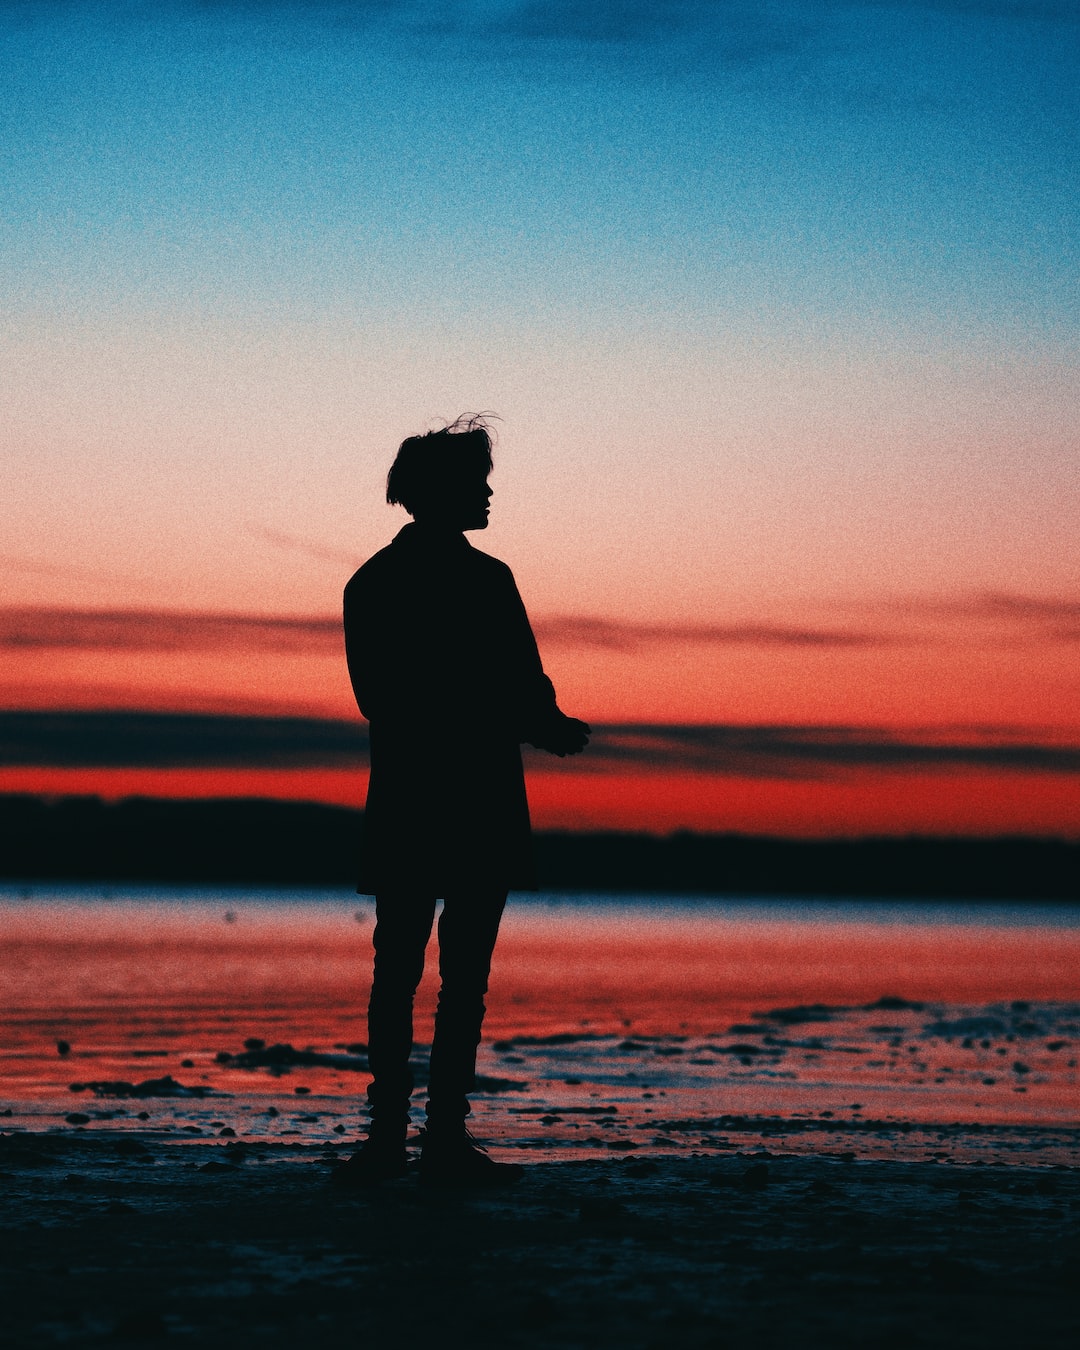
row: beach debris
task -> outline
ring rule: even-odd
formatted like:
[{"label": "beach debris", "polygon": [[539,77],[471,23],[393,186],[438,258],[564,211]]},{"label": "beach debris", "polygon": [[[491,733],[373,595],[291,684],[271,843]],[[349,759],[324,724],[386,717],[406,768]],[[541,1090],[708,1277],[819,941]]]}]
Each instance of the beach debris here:
[{"label": "beach debris", "polygon": [[[244,1043],[246,1049],[235,1054],[222,1050],[215,1055],[215,1062],[223,1068],[248,1070],[265,1069],[273,1076],[282,1076],[297,1068],[325,1068],[364,1073],[370,1072],[365,1046],[362,1053],[325,1053],[308,1048],[300,1050],[288,1043],[277,1043],[268,1046],[257,1038],[248,1038]],[[475,1092],[490,1093],[527,1090],[529,1085],[525,1081],[494,1076],[476,1075]],[[421,1062],[413,1064],[414,1079],[420,1086],[426,1082],[427,1066]],[[306,1087],[293,1090],[301,1096],[312,1090]],[[351,1051],[361,1051],[360,1043],[347,1047]]]},{"label": "beach debris", "polygon": [[627,1160],[627,1164],[624,1169],[624,1174],[636,1178],[647,1176],[659,1171],[659,1164],[652,1160],[645,1159],[638,1161]]},{"label": "beach debris", "polygon": [[837,1013],[847,1011],[848,1009],[815,1003],[808,1005],[799,1005],[791,1007],[773,1009],[765,1012],[752,1012],[752,1016],[758,1019],[778,1022],[788,1026],[802,1023],[831,1021]]},{"label": "beach debris", "polygon": [[297,1049],[289,1043],[279,1043],[268,1046],[256,1037],[244,1041],[245,1049],[235,1054],[225,1051],[217,1052],[214,1061],[223,1067],[248,1070],[264,1068],[274,1075],[284,1074],[297,1067],[324,1067],[359,1072],[369,1072],[366,1055],[330,1054],[307,1049]]},{"label": "beach debris", "polygon": [[[594,1033],[554,1033],[545,1035],[529,1035],[523,1034],[493,1042],[493,1049],[499,1052],[525,1046],[557,1046],[604,1040],[604,1036]],[[670,1039],[685,1039],[685,1037],[676,1037]]]},{"label": "beach debris", "polygon": [[[923,1002],[909,1000],[896,995],[882,995],[876,1000],[860,1005],[830,1005],[818,1003],[771,1009],[765,1012],[753,1012],[750,1016],[760,1020],[773,1021],[788,1025],[810,1022],[832,1021],[836,1016],[856,1012],[899,1011],[923,1011],[925,1006]],[[731,1027],[730,1031],[736,1035],[741,1031],[752,1031],[753,1027]]]},{"label": "beach debris", "polygon": [[1008,1026],[1004,1018],[992,1015],[977,1015],[951,1019],[940,1019],[930,1023],[925,1028],[925,1032],[931,1035],[944,1038],[959,1037],[984,1038],[984,1048],[989,1048],[989,1042],[986,1038],[1001,1036],[1007,1032]]},{"label": "beach debris", "polygon": [[74,1112],[66,1115],[64,1120],[68,1123],[74,1125],[82,1125],[89,1124],[91,1120],[90,1116],[83,1113]]},{"label": "beach debris", "polygon": [[69,1055],[71,1051],[71,1046],[69,1042],[63,1039],[58,1039],[56,1043],[58,1054],[62,1057]]},{"label": "beach debris", "polygon": [[75,1092],[90,1091],[97,1097],[132,1098],[159,1097],[192,1098],[226,1095],[201,1085],[187,1086],[167,1075],[161,1078],[149,1080],[136,1084],[121,1080],[111,1081],[97,1081],[69,1084],[69,1090]]},{"label": "beach debris", "polygon": [[749,1191],[760,1191],[766,1189],[770,1180],[768,1164],[762,1162],[753,1164],[742,1173],[739,1180],[739,1185],[741,1189]]},{"label": "beach debris", "polygon": [[153,1156],[151,1152],[140,1140],[127,1136],[122,1136],[111,1139],[110,1143],[114,1151],[124,1156],[139,1159],[149,1159]]},{"label": "beach debris", "polygon": [[475,1078],[475,1084],[474,1091],[478,1093],[496,1093],[522,1091],[528,1091],[529,1085],[527,1081],[477,1074]]},{"label": "beach debris", "polygon": [[544,1106],[514,1107],[509,1108],[510,1113],[520,1115],[535,1115],[542,1116],[551,1115],[553,1119],[557,1119],[563,1115],[571,1114],[593,1116],[611,1116],[617,1114],[619,1107],[614,1104],[599,1106],[581,1106],[575,1105],[554,1107],[554,1113]]}]

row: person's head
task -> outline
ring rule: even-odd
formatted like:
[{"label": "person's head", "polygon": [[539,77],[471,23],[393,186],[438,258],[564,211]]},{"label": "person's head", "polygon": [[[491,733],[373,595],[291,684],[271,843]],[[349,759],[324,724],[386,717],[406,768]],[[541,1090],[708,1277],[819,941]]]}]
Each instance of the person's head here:
[{"label": "person's head", "polygon": [[419,522],[435,524],[458,530],[484,529],[488,522],[488,503],[492,493],[486,481],[493,467],[491,451],[493,440],[486,420],[492,415],[462,416],[446,427],[408,438],[402,442],[387,477],[387,502],[400,504]]}]

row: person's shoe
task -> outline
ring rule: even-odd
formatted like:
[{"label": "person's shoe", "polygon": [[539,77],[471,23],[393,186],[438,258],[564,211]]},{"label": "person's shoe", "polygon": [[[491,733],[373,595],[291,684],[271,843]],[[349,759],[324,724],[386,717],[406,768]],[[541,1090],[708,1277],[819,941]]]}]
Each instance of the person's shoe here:
[{"label": "person's shoe", "polygon": [[462,1125],[450,1130],[422,1131],[422,1145],[419,1171],[421,1184],[433,1187],[491,1189],[514,1183],[524,1175],[524,1167],[515,1163],[499,1163],[492,1159]]},{"label": "person's shoe", "polygon": [[367,1139],[356,1153],[344,1163],[335,1168],[330,1179],[331,1185],[344,1189],[366,1188],[406,1176],[408,1163],[404,1140],[385,1140],[375,1136]]}]

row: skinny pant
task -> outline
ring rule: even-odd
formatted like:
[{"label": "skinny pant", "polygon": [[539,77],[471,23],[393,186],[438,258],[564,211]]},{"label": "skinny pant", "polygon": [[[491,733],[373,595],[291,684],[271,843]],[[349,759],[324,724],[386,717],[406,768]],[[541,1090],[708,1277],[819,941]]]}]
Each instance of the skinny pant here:
[{"label": "skinny pant", "polygon": [[[445,895],[438,926],[440,985],[430,1063],[427,1112],[429,1126],[460,1123],[470,1112],[467,1094],[474,1088],[476,1051],[480,1038],[492,955],[506,899],[505,891],[478,890]],[[373,1131],[400,1132],[407,1126],[410,1095],[414,1085],[409,1059],[413,1043],[413,999],[424,969],[425,952],[433,924],[436,896],[397,890],[376,896],[374,976],[368,1010],[368,1055],[373,1078],[368,1093]]]}]

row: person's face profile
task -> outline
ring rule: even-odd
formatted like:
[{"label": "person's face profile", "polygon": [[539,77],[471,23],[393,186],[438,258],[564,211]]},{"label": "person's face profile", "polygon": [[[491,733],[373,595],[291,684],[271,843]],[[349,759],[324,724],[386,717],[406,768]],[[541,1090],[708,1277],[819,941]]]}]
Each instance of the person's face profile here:
[{"label": "person's face profile", "polygon": [[489,514],[489,503],[493,494],[485,469],[462,476],[452,483],[444,484],[441,491],[415,512],[415,519],[461,531],[487,529]]},{"label": "person's face profile", "polygon": [[490,508],[489,504],[493,493],[486,474],[474,475],[462,485],[460,498],[457,504],[460,523],[459,528],[466,530],[485,529],[488,524]]}]

